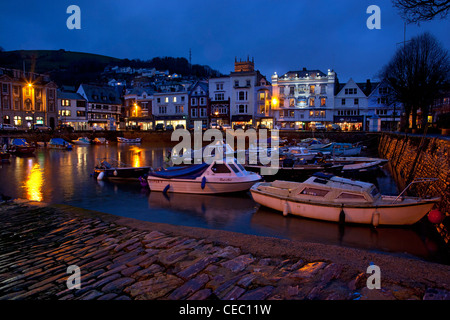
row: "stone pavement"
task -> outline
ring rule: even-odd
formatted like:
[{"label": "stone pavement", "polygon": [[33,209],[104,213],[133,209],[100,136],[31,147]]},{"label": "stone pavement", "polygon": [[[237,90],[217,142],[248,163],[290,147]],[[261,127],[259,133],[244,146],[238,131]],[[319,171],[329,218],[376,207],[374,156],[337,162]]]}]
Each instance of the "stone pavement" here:
[{"label": "stone pavement", "polygon": [[[131,220],[71,207],[14,201],[14,203],[0,205],[0,300],[40,299],[77,300],[151,300],[155,299],[174,300],[199,300],[210,299],[233,300],[325,299],[342,300],[386,299],[390,300],[421,299],[449,299],[450,267],[421,261],[407,261],[393,257],[381,257],[358,251],[326,246],[313,247],[280,240],[193,228],[160,225]],[[363,266],[368,265],[366,259],[384,261],[385,266],[398,264],[400,269],[409,270],[412,274],[402,275],[382,271],[382,288],[370,290],[366,286],[367,273]],[[68,288],[67,281],[72,274],[66,270],[71,265],[79,266],[81,273],[81,289]],[[359,262],[349,263],[350,259],[359,256]],[[349,252],[345,258],[343,252]],[[432,268],[433,272],[425,273]]]}]

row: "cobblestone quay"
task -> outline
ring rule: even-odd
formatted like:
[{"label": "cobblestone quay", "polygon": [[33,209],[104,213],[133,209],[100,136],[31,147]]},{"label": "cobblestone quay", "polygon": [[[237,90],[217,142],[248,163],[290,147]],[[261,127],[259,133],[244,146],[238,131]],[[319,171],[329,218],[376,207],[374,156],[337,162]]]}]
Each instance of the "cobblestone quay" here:
[{"label": "cobblestone quay", "polygon": [[[244,300],[318,299],[346,300],[387,299],[391,300],[422,299],[449,299],[450,281],[450,266],[413,259],[341,247],[246,235],[228,232],[150,223],[62,205],[49,205],[18,200],[0,206],[0,300],[18,300],[22,299],[45,300],[149,300],[157,299],[172,300],[203,300],[207,299]],[[366,272],[371,262],[381,268],[381,289],[368,289],[366,283],[371,274]],[[72,274],[66,269],[73,265],[79,266],[81,273],[81,287],[69,289],[67,283]]]}]

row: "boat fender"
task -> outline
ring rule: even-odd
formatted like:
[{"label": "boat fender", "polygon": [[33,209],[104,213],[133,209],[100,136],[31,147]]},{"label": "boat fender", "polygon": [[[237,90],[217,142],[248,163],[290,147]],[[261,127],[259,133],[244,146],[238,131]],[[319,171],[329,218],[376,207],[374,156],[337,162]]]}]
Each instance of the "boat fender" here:
[{"label": "boat fender", "polygon": [[287,216],[289,212],[289,206],[287,201],[284,202],[283,211],[283,216]]},{"label": "boat fender", "polygon": [[113,176],[117,176],[118,173],[117,170],[114,170],[113,174],[115,175]]},{"label": "boat fender", "polygon": [[203,177],[202,179],[201,186],[202,191],[205,187],[206,183],[206,177]]},{"label": "boat fender", "polygon": [[98,176],[97,175],[97,180],[102,180],[104,177],[104,172],[102,172],[104,171],[100,172]]},{"label": "boat fender", "polygon": [[377,211],[376,210],[373,214],[372,219],[372,224],[375,228],[379,225],[380,213]]},{"label": "boat fender", "polygon": [[169,184],[164,188],[163,193],[166,194],[170,187],[170,184]]},{"label": "boat fender", "polygon": [[345,224],[345,213],[343,208],[342,208],[339,215],[339,223],[341,224]]}]

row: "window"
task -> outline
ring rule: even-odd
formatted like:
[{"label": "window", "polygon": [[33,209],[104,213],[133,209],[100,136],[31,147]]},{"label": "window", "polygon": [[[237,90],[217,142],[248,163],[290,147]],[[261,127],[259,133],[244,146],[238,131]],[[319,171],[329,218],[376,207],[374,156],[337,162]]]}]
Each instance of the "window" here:
[{"label": "window", "polygon": [[85,117],[86,116],[86,112],[84,111],[77,111],[77,117]]},{"label": "window", "polygon": [[236,80],[234,85],[235,87],[239,87],[239,82],[240,81]]},{"label": "window", "polygon": [[70,100],[66,99],[62,99],[64,100],[61,100],[61,106],[69,106],[71,105]]},{"label": "window", "polygon": [[326,92],[326,85],[321,85],[320,88],[320,92],[321,94],[325,94]]},{"label": "window", "polygon": [[310,88],[310,94],[314,94],[315,92],[315,85],[311,85]]},{"label": "window", "polygon": [[201,97],[200,100],[200,105],[203,106],[205,105],[205,98]]},{"label": "window", "polygon": [[387,87],[381,87],[383,88],[379,88],[379,94],[381,95],[385,95],[389,93],[389,88]]},{"label": "window", "polygon": [[327,190],[317,188],[307,187],[301,191],[300,194],[308,195],[313,196],[323,197],[329,193],[329,191]]},{"label": "window", "polygon": [[19,87],[17,86],[13,86],[13,94],[17,96],[18,94],[19,96]]},{"label": "window", "polygon": [[234,164],[230,163],[228,165],[235,173],[239,173],[239,170]]},{"label": "window", "polygon": [[159,113],[162,114],[166,114],[167,112],[167,107],[165,106],[159,106]]},{"label": "window", "polygon": [[247,100],[247,92],[245,91],[239,91],[238,94],[238,99],[236,100],[243,101]]},{"label": "window", "polygon": [[41,111],[41,109],[42,103],[39,101],[38,100],[35,104],[35,110],[37,111]]},{"label": "window", "polygon": [[22,124],[22,118],[19,116],[14,116],[14,125],[19,126],[23,125]]},{"label": "window", "polygon": [[184,106],[180,105],[182,106],[179,105],[177,106],[175,106],[175,113],[183,113],[184,110]]},{"label": "window", "polygon": [[200,111],[200,117],[206,117],[207,111],[206,113],[206,108],[201,108]]},{"label": "window", "polygon": [[354,100],[354,105],[358,105],[359,104],[359,100],[360,99],[356,98]]},{"label": "window", "polygon": [[8,97],[4,96],[6,97],[3,97],[3,102],[2,100],[3,108],[4,109],[9,109],[9,101]]},{"label": "window", "polygon": [[185,97],[183,96],[180,97],[182,103],[183,102],[185,101]]},{"label": "window", "polygon": [[216,90],[223,90],[223,83],[217,83],[216,86]]},{"label": "window", "polygon": [[314,107],[315,105],[315,97],[314,99],[313,97],[309,99],[309,105],[310,107]]},{"label": "window", "polygon": [[259,99],[260,101],[264,101],[265,99],[265,93],[264,92],[260,92],[259,95]]},{"label": "window", "polygon": [[289,93],[290,95],[294,95],[295,86],[294,88],[294,86],[290,86],[289,89]]},{"label": "window", "polygon": [[251,86],[251,80],[246,80],[246,86],[249,87]]},{"label": "window", "polygon": [[355,88],[346,88],[345,90],[345,94],[351,94],[349,95],[353,94],[357,94],[357,89]]},{"label": "window", "polygon": [[173,102],[176,103],[177,102],[177,98],[175,95],[173,98]]},{"label": "window", "polygon": [[238,108],[238,112],[236,113],[247,113],[247,105],[239,105]]},{"label": "window", "polygon": [[54,98],[54,93],[55,93],[53,89],[48,89],[48,97],[52,99]]},{"label": "window", "polygon": [[361,200],[365,200],[364,196],[362,195],[350,193],[343,192],[336,198],[339,199],[350,199]]},{"label": "window", "polygon": [[165,103],[168,103],[169,101],[169,97],[165,97]]},{"label": "window", "polygon": [[71,116],[71,110],[60,110],[61,117],[62,116]]},{"label": "window", "polygon": [[326,104],[326,98],[321,98],[320,102],[321,100],[321,106],[325,106]]},{"label": "window", "polygon": [[161,103],[161,98],[157,98],[157,103]]},{"label": "window", "polygon": [[197,98],[191,98],[191,104],[192,106],[196,106],[197,104]]},{"label": "window", "polygon": [[15,99],[14,102],[14,110],[19,110],[20,108],[20,104],[19,99]]},{"label": "window", "polygon": [[109,106],[107,105],[103,105],[102,109],[105,110],[109,110]]},{"label": "window", "polygon": [[3,84],[2,87],[2,92],[4,93],[8,93],[8,85],[7,84]]},{"label": "window", "polygon": [[224,98],[224,93],[219,93],[215,94],[215,100],[218,101],[222,101],[226,100]]},{"label": "window", "polygon": [[345,99],[341,99],[341,105],[345,105],[346,103]]},{"label": "window", "polygon": [[31,110],[32,106],[32,104],[31,99],[26,99],[25,102],[25,110],[29,110],[27,111]]},{"label": "window", "polygon": [[228,165],[222,164],[216,163],[216,165],[215,163],[211,169],[214,173],[231,173],[231,172],[227,166]]},{"label": "window", "polygon": [[191,116],[192,118],[196,118],[197,116],[197,108],[192,108],[191,111]]}]

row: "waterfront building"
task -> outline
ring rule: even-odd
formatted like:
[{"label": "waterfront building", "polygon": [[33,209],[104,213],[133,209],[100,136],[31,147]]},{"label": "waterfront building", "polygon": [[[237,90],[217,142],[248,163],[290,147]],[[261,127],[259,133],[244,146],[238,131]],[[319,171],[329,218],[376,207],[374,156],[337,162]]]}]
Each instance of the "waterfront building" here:
[{"label": "waterfront building", "polygon": [[[248,57],[245,61],[235,59],[234,72],[231,72],[229,77],[230,85],[230,106],[231,126],[239,126],[252,125],[256,126],[258,121],[261,122],[261,119],[265,119],[266,123],[270,123],[270,107],[268,106],[270,99],[270,83],[254,66],[254,60],[250,61]],[[258,102],[258,98],[264,98]],[[261,92],[261,96],[257,95]]]},{"label": "waterfront building", "polygon": [[86,99],[78,93],[74,91],[69,91],[60,89],[57,91],[57,95],[58,117],[59,123],[66,124],[72,126],[76,130],[86,130],[88,127],[88,122],[87,115],[86,111],[87,103]]},{"label": "waterfront building", "polygon": [[188,121],[188,100],[189,96],[187,91],[180,91],[178,92],[162,92],[154,93],[153,98],[153,104],[152,111],[154,118],[155,122],[155,126],[160,123],[167,127],[167,125],[172,125],[175,130],[177,125],[182,125],[187,129]]},{"label": "waterfront building", "polygon": [[208,82],[209,99],[210,107],[210,116],[209,120],[211,124],[215,126],[230,125],[230,105],[231,85],[229,76],[223,76],[221,77],[210,78]]},{"label": "waterfront building", "polygon": [[191,86],[188,92],[188,105],[189,123],[189,127],[194,128],[194,121],[201,121],[204,128],[209,127],[209,117],[210,111],[208,98],[209,94],[208,89],[209,91],[208,83],[204,81],[198,81]]},{"label": "waterfront building", "polygon": [[135,128],[139,127],[140,130],[152,130],[154,127],[154,121],[152,111],[152,107],[154,90],[147,88],[135,87],[131,89],[127,89],[123,97],[124,103],[122,113],[125,122],[127,127],[131,128]]},{"label": "waterfront building", "polygon": [[371,131],[397,131],[400,123],[400,117],[403,105],[401,103],[393,101],[391,93],[392,89],[385,80],[377,83],[372,83],[371,87],[374,88],[368,96],[368,109],[366,117],[366,130]]},{"label": "waterfront building", "polygon": [[122,103],[119,92],[114,87],[83,84],[81,84],[77,91],[87,102],[86,112],[88,124],[88,129],[92,129],[95,127],[101,127],[105,129],[115,130],[119,125]]},{"label": "waterfront building", "polygon": [[348,82],[339,87],[338,92],[335,97],[333,122],[341,127],[341,129],[345,131],[366,130],[366,122],[368,110],[368,96],[372,91],[372,86],[369,80],[365,83],[356,83],[351,77]]},{"label": "waterfront building", "polygon": [[327,73],[314,69],[303,68],[302,70],[294,71],[290,71],[281,76],[276,73],[272,76],[272,96],[271,107],[276,127],[280,129],[310,129],[313,124],[318,123],[327,124],[333,122],[333,113],[335,92],[337,84],[337,80],[336,73],[329,69]]},{"label": "waterfront building", "polygon": [[58,111],[57,108],[57,97],[56,93],[57,85],[45,74],[40,74],[13,69],[0,68],[0,123],[13,125],[20,129],[27,129],[31,128],[33,124],[43,124],[54,128],[57,124]]}]

